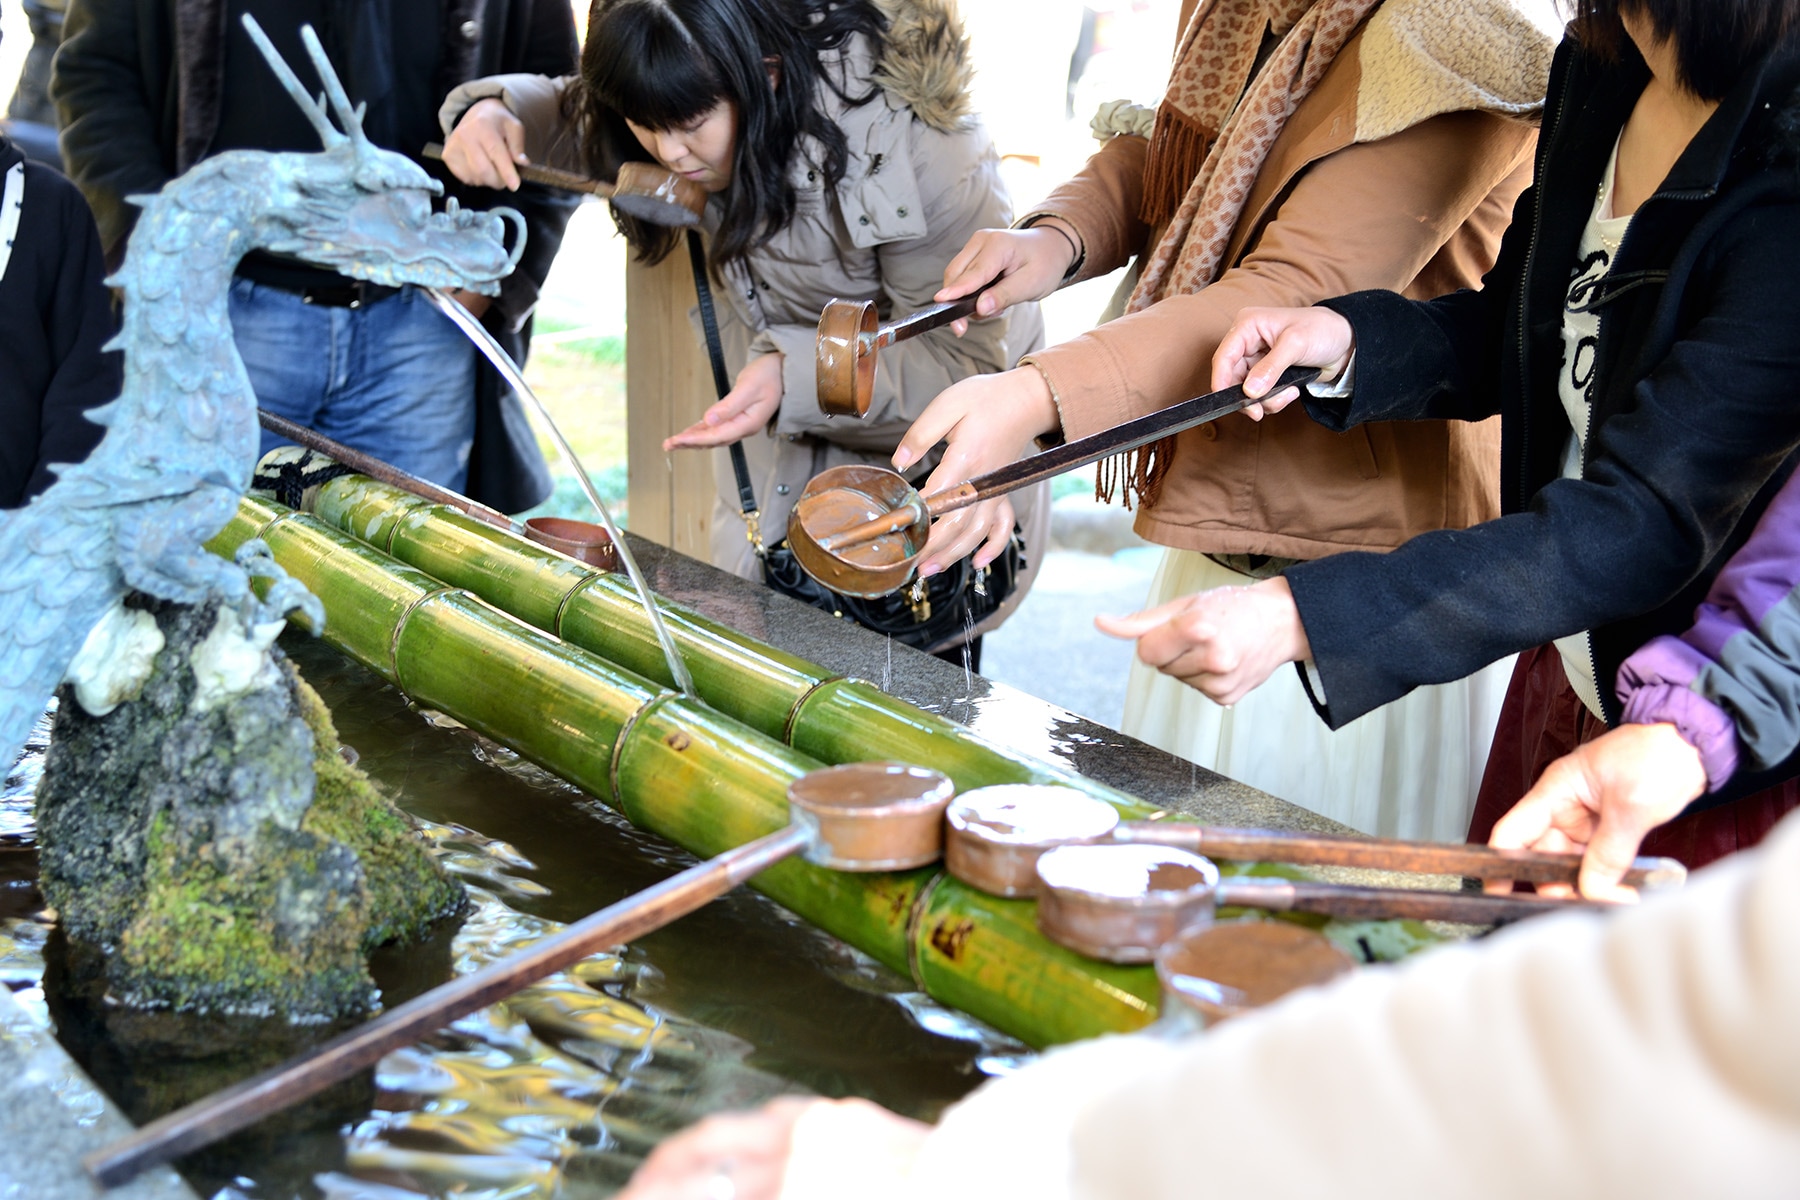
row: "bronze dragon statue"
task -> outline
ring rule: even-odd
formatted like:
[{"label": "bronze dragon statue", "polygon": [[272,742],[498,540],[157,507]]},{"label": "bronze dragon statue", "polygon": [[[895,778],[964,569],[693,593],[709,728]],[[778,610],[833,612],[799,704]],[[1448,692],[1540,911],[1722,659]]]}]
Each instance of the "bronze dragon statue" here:
[{"label": "bronze dragon statue", "polygon": [[[300,608],[319,629],[324,615],[317,599],[282,572],[259,542],[246,546],[234,563],[210,554],[202,545],[230,520],[254,470],[259,442],[256,398],[235,348],[228,317],[228,289],[239,258],[258,247],[382,284],[464,288],[493,295],[523,250],[524,220],[515,211],[432,211],[442,186],[408,158],[373,146],[311,28],[301,34],[327,94],[314,100],[252,19],[245,26],[324,143],[320,153],[226,152],[205,160],[153,196],[132,198],[144,211],[130,238],[125,266],[107,282],[123,291],[123,331],[110,347],[124,350],[125,380],[119,399],[89,414],[108,431],[85,463],[59,468],[57,481],[25,508],[0,515],[0,762],[14,761],[44,706],[77,657],[99,661],[102,675],[124,657],[115,635],[134,626],[120,602],[131,589],[190,605],[215,595],[238,606],[248,626],[272,638],[287,613]],[[96,715],[123,697],[116,682],[81,700]],[[253,575],[274,581],[261,603],[249,588]],[[511,254],[502,242],[506,218],[519,227]]]}]

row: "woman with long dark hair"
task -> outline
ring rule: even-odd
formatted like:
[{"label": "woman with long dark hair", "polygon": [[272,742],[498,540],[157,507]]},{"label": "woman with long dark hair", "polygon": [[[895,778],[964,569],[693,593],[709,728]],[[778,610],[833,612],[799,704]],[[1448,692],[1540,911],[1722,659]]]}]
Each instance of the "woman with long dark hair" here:
[{"label": "woman with long dark hair", "polygon": [[[1550,761],[1621,719],[1615,683],[1622,659],[1654,636],[1679,632],[1790,467],[1800,436],[1800,326],[1790,305],[1800,246],[1800,0],[1584,0],[1552,73],[1535,188],[1524,196],[1485,288],[1418,304],[1389,293],[1361,292],[1306,309],[1246,309],[1216,355],[1213,382],[1265,395],[1280,370],[1298,362],[1349,375],[1346,394],[1306,400],[1312,418],[1335,430],[1372,420],[1502,417],[1502,517],[1466,531],[1424,534],[1385,556],[1347,554],[1303,565],[1239,593],[1198,593],[1105,627],[1138,640],[1143,660],[1229,704],[1287,661],[1301,661],[1318,711],[1334,728],[1418,685],[1457,677],[1510,652],[1521,651],[1470,833],[1480,839]],[[1800,799],[1800,758],[1739,774],[1645,841],[1645,850],[1697,865],[1755,841]]]},{"label": "woman with long dark hair", "polygon": [[[850,462],[883,463],[930,399],[959,378],[1007,368],[1041,342],[1041,320],[1033,307],[974,325],[961,340],[943,330],[883,350],[873,403],[865,419],[828,418],[817,408],[815,339],[820,310],[832,298],[875,301],[884,315],[900,315],[931,303],[949,261],[976,230],[1012,218],[991,141],[969,111],[967,47],[951,8],[939,0],[595,0],[578,80],[505,75],[459,89],[446,104],[447,162],[463,179],[516,188],[520,156],[610,178],[623,160],[654,160],[712,193],[703,221],[724,355],[736,386],[697,423],[667,441],[665,449],[723,447],[741,440],[764,536],[775,542],[803,485],[823,468]],[[719,489],[712,534],[714,563],[753,578],[759,573],[730,459],[715,455]],[[678,247],[682,233],[621,216],[620,225],[641,258],[654,262]],[[1039,551],[1048,525],[1047,490],[1028,495],[1020,519],[1026,544]],[[1011,597],[973,636],[999,623],[1023,595],[1038,553],[1029,553]]]}]

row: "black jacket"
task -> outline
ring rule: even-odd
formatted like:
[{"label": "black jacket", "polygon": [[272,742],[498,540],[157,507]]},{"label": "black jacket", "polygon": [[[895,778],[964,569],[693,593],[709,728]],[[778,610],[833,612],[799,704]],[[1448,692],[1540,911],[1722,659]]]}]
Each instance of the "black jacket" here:
[{"label": "black jacket", "polygon": [[[110,264],[117,266],[137,212],[125,198],[153,192],[206,156],[219,125],[228,0],[71,0],[50,86],[60,123],[64,162],[93,207]],[[567,0],[442,0],[443,47],[432,103],[462,82],[502,72],[568,75],[577,65],[573,15]],[[465,206],[484,210],[505,203],[527,217],[526,252],[483,321],[517,362],[527,350],[530,318],[576,199],[529,188],[515,195],[462,186],[437,163],[424,163]],[[529,507],[547,496],[551,483],[516,400],[484,363],[477,385],[477,431],[468,487],[472,496],[507,512]],[[422,147],[391,147],[416,157]]]},{"label": "black jacket", "polygon": [[84,411],[117,398],[122,384],[120,354],[101,350],[116,328],[106,287],[101,249],[94,222],[80,193],[60,174],[25,157],[0,134],[0,206],[4,205],[7,177],[14,166],[23,162],[23,187],[18,226],[0,283],[0,508],[18,507],[53,483],[50,465],[81,462],[103,436],[103,429],[85,418]]},{"label": "black jacket", "polygon": [[[1800,173],[1795,164],[1800,54],[1782,50],[1745,75],[1634,218],[1605,283],[1584,479],[1559,478],[1569,428],[1557,391],[1564,303],[1602,171],[1649,73],[1635,53],[1608,65],[1568,40],[1555,57],[1534,186],[1521,197],[1496,265],[1482,288],[1419,304],[1388,293],[1361,293],[1327,303],[1352,321],[1358,343],[1354,397],[1308,402],[1314,417],[1335,430],[1372,420],[1502,417],[1502,518],[1472,529],[1427,533],[1386,556],[1344,553],[1287,571],[1325,693],[1318,710],[1334,728],[1421,685],[1459,678],[1505,655],[1591,629],[1597,677],[1609,721],[1618,719],[1612,684],[1621,660],[1652,636],[1686,629],[1709,581],[1747,533],[1800,440],[1800,325],[1790,301],[1800,277]],[[1786,763],[1774,773],[1735,780],[1726,799],[1797,772]]]}]

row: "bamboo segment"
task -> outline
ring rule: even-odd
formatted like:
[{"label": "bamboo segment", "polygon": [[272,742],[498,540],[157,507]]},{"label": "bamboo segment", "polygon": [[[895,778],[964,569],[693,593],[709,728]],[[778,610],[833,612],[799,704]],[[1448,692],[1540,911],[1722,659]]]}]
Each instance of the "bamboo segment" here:
[{"label": "bamboo segment", "polygon": [[927,993],[949,1005],[977,1015],[1001,1010],[1011,1015],[1006,1031],[1034,1046],[1054,1045],[1142,1027],[1157,1016],[1159,991],[1153,969],[1105,964],[1048,941],[1036,928],[1036,901],[989,896],[942,874],[930,892],[913,930],[916,979]]},{"label": "bamboo segment", "polygon": [[[914,762],[946,772],[961,790],[1008,782],[1060,783],[1114,803],[1126,819],[1142,819],[1160,811],[1128,795],[1003,746],[945,718],[925,713],[867,683],[833,680],[829,671],[664,599],[658,603],[692,673],[701,698],[719,710],[828,764],[881,759]],[[573,572],[584,570],[560,556],[445,507],[426,504],[407,493],[359,476],[346,476],[323,485],[314,504],[317,517],[452,585],[467,589],[498,607],[660,684],[671,684],[653,633],[634,592],[619,578],[592,572],[585,587]]]},{"label": "bamboo segment", "polygon": [[[697,855],[710,856],[788,825],[787,784],[820,764],[768,739],[744,742],[742,726],[691,700],[672,697],[647,708],[629,730],[618,754],[617,789],[623,813],[635,824],[659,832]],[[918,895],[939,872],[935,867],[904,872],[860,875],[832,871],[795,859],[762,872],[752,885],[820,927],[902,973],[908,972],[907,931]]]},{"label": "bamboo segment", "polygon": [[841,679],[822,684],[803,700],[791,720],[789,741],[796,748],[824,762],[854,761],[878,750],[880,756],[927,765],[952,777],[960,791],[1003,783],[1044,783],[1071,786],[1114,805],[1126,819],[1146,819],[1162,811],[1137,798],[993,742],[955,722],[921,710],[865,681]]},{"label": "bamboo segment", "polygon": [[[620,809],[635,823],[704,856],[716,854],[788,825],[785,791],[794,778],[820,765],[816,759],[508,615],[303,514],[258,499],[245,499],[236,518],[208,547],[227,556],[250,537],[263,537],[287,572],[317,593],[327,606],[326,640],[403,688],[410,696],[513,748]],[[1036,1045],[1137,1027],[1154,1015],[1155,976],[1148,968],[1123,969],[1075,957],[1035,931],[1028,904],[992,900],[949,880],[937,869],[853,876],[790,860],[759,875],[752,885],[814,924],[912,977],[933,996]],[[1018,756],[987,764],[979,744],[950,744],[937,756],[957,760],[973,776],[1019,778],[1029,764]],[[700,621],[682,627],[688,637],[713,636],[719,627]],[[384,536],[399,529],[378,515],[367,527]],[[884,708],[855,689],[844,704]],[[914,746],[923,747],[928,722],[913,728]],[[509,577],[516,583],[535,576],[523,570]]]}]

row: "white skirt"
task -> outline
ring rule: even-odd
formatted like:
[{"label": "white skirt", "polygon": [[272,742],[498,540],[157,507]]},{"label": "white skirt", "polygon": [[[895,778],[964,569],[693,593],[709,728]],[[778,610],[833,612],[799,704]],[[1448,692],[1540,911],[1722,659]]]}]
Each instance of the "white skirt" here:
[{"label": "white skirt", "polygon": [[[1460,681],[1420,688],[1334,732],[1317,716],[1293,667],[1284,667],[1233,707],[1219,706],[1194,689],[1133,659],[1127,690],[1122,730],[1138,739],[1371,835],[1463,842],[1516,656],[1510,656]],[[1166,550],[1153,582],[1147,608],[1184,595],[1225,586],[1242,586],[1252,581],[1196,552]]]}]

